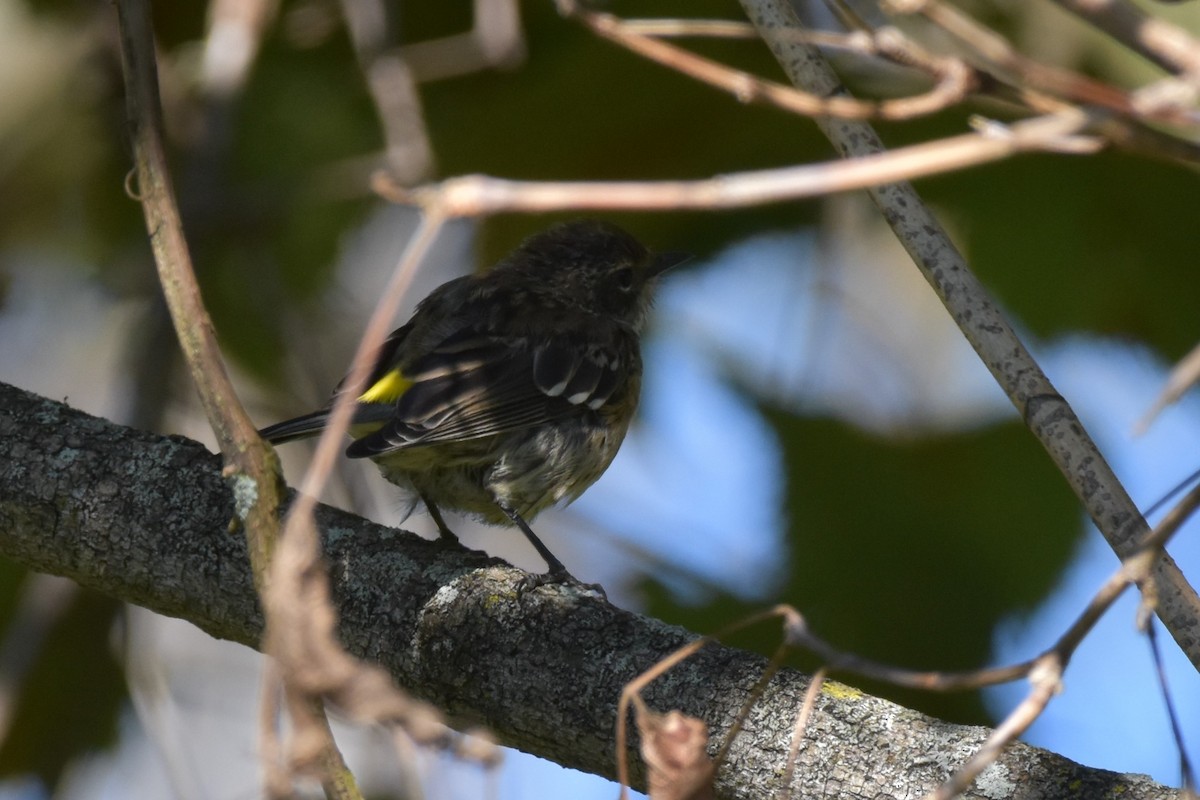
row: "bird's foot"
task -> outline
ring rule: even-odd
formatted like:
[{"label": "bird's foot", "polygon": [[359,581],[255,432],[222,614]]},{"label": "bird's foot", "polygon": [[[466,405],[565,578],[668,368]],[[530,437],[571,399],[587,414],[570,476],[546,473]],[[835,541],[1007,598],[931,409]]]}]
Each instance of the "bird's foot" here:
[{"label": "bird's foot", "polygon": [[597,595],[607,602],[607,594],[601,585],[597,583],[583,583],[564,568],[559,569],[552,569],[544,573],[536,574],[527,574],[520,580],[520,589],[528,591],[546,585],[552,585],[556,584],[571,587],[584,593]]}]

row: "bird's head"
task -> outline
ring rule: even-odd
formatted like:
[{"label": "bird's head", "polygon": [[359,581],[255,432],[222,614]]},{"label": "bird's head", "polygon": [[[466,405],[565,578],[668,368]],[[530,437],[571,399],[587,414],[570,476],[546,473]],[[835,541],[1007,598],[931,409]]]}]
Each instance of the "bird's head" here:
[{"label": "bird's head", "polygon": [[687,260],[689,255],[681,253],[653,253],[632,236],[617,226],[595,220],[578,220],[557,225],[529,238],[496,268],[520,273],[541,302],[551,305],[561,305],[609,318],[614,318],[634,328],[640,327],[650,305],[656,279],[665,271]]}]

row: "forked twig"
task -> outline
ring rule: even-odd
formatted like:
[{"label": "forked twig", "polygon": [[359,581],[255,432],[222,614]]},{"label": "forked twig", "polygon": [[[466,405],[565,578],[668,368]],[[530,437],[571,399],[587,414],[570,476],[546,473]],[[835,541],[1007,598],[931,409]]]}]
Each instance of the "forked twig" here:
[{"label": "forked twig", "polygon": [[874,40],[874,52],[910,66],[922,68],[935,79],[935,86],[925,94],[906,98],[865,101],[839,95],[822,95],[776,83],[727,66],[646,34],[615,16],[587,10],[573,0],[557,0],[560,12],[581,21],[596,33],[660,64],[731,94],[743,103],[766,103],[803,115],[823,115],[851,119],[879,118],[896,120],[909,119],[934,113],[962,100],[972,88],[973,71],[960,60],[953,58],[937,58],[919,52],[917,48],[892,32],[888,32]]}]

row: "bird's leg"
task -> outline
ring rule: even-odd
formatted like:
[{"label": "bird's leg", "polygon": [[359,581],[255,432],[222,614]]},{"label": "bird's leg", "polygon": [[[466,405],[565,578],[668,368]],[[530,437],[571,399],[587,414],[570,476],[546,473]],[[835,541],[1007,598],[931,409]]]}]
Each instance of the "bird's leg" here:
[{"label": "bird's leg", "polygon": [[436,505],[423,493],[418,492],[420,498],[426,507],[431,517],[434,521],[439,531],[439,538],[456,544],[460,544],[458,537],[450,530]]},{"label": "bird's leg", "polygon": [[502,500],[494,497],[496,504],[522,532],[548,566],[547,573],[530,576],[525,583],[528,588],[532,588],[549,583],[567,583],[598,592],[601,596],[607,598],[603,588],[598,584],[584,584],[570,573],[562,562],[548,549],[515,508]]},{"label": "bird's leg", "polygon": [[571,577],[564,564],[549,550],[516,510],[510,505],[497,499],[497,504],[501,509],[519,528],[548,566],[548,575]]}]

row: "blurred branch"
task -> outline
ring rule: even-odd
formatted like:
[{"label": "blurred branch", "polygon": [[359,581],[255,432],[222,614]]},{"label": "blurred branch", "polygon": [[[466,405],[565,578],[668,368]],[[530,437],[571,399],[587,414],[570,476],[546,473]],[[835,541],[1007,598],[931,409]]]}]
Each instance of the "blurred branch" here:
[{"label": "blurred branch", "polygon": [[[911,185],[899,183],[869,189],[869,195],[986,366],[1065,477],[1093,521],[1120,558],[1131,556],[1146,538],[1149,529],[1144,519],[1065,399],[1057,391],[1024,346],[994,300]],[[792,81],[819,95],[839,90],[841,83],[818,52],[793,40],[790,33],[803,28],[790,5],[782,0],[742,0],[745,10]],[[1158,615],[1194,666],[1200,670],[1200,598],[1171,558],[1165,553],[1154,572],[1160,593]],[[816,122],[842,156],[852,162],[878,158],[887,151],[869,122],[818,118]]]},{"label": "blurred branch", "polygon": [[1054,0],[1061,6],[1164,69],[1173,73],[1188,73],[1194,81],[1200,74],[1200,43],[1185,30],[1162,19],[1150,17],[1138,7],[1123,0]]},{"label": "blurred branch", "polygon": [[[328,700],[360,722],[401,727],[419,744],[447,747],[457,744],[436,708],[413,699],[396,687],[377,665],[354,658],[343,649],[337,637],[338,611],[331,596],[329,576],[323,563],[315,513],[317,501],[339,455],[353,415],[354,398],[358,397],[413,275],[441,228],[442,218],[433,212],[424,216],[369,321],[351,367],[302,482],[301,489],[287,513],[284,532],[270,568],[270,579],[262,598],[268,615],[264,650],[275,659],[284,680],[284,694],[293,724],[289,762],[323,777],[329,797],[356,796],[347,785],[331,793],[329,778],[345,774],[347,784],[354,782],[336,750],[321,703]],[[270,753],[278,751],[270,713],[263,715],[262,737]],[[494,760],[495,753],[482,748],[477,760]],[[270,776],[269,785],[283,784],[278,776]],[[274,699],[267,697],[263,702],[273,708]]]},{"label": "blurred branch", "polygon": [[908,8],[892,3],[892,7],[900,11],[918,12],[968,47],[972,55],[991,63],[1030,86],[1054,92],[1070,100],[1092,104],[1124,112],[1132,111],[1127,95],[1114,87],[1084,75],[1060,68],[1046,65],[1029,58],[1019,52],[1000,34],[986,27],[955,7],[936,0],[927,0]]},{"label": "blurred branch", "polygon": [[[522,574],[480,554],[380,526],[322,505],[316,512],[340,610],[340,635],[350,651],[381,665],[394,679],[462,718],[485,719],[506,743],[588,772],[611,776],[615,764],[612,738],[620,689],[643,670],[695,638],[692,634],[557,586],[519,591]],[[162,613],[182,617],[215,635],[257,647],[264,627],[243,540],[226,532],[235,501],[221,476],[219,460],[195,442],[120,427],[17,389],[0,385],[0,553],[33,569],[53,573]],[[806,741],[822,745],[799,748],[794,796],[822,796],[832,790],[853,798],[922,794],[940,785],[989,737],[986,729],[946,724],[850,689],[821,693],[806,725]],[[792,731],[809,682],[803,674],[782,668],[753,709],[716,779],[717,797],[762,798],[777,789],[789,748],[780,746],[779,731]],[[714,644],[680,665],[671,680],[657,682],[643,693],[651,707],[679,709],[719,732],[729,729],[764,670],[765,659]],[[997,779],[1047,798],[1166,799],[1176,793],[1143,777],[1086,768],[1050,753],[1015,742],[990,769]],[[991,784],[966,792],[970,798],[994,797]]]},{"label": "blurred branch", "polygon": [[399,54],[412,68],[419,81],[424,82],[446,79],[487,69],[513,68],[525,59],[526,49],[518,0],[472,0],[472,28],[464,33],[407,44],[401,47]]},{"label": "blurred branch", "polygon": [[340,4],[357,60],[376,108],[384,137],[388,170],[400,184],[409,185],[430,177],[435,171],[435,157],[424,121],[418,83],[463,75],[486,69],[512,67],[525,58],[525,47],[517,0],[473,0],[473,27],[464,33],[397,46],[391,36],[387,5],[380,0],[341,0]]},{"label": "blurred branch", "polygon": [[[1043,114],[1068,110],[1077,104],[1087,105],[1095,128],[1112,143],[1145,156],[1172,159],[1191,164],[1200,163],[1200,149],[1191,138],[1173,135],[1149,123],[1170,123],[1189,127],[1197,124],[1195,83],[1173,77],[1141,87],[1132,93],[1071,71],[1037,62],[1020,54],[999,34],[940,0],[889,0],[885,9],[901,14],[920,14],[962,42],[970,59],[933,54],[893,24],[873,28],[843,4],[831,4],[834,11],[847,18],[848,33],[791,29],[779,32],[780,41],[858,53],[921,72],[933,82],[933,87],[923,94],[895,99],[859,100],[839,90],[827,96],[778,84],[702,57],[658,38],[690,36],[741,38],[756,31],[752,25],[733,21],[674,19],[625,19],[584,9],[576,0],[556,0],[560,13],[580,20],[598,35],[669,68],[731,94],[742,102],[767,103],[793,113],[811,116],[823,115],[851,119],[907,119],[950,108],[973,94],[1017,103],[1022,111]],[[1094,113],[1102,108],[1112,114]]]},{"label": "blurred branch", "polygon": [[1200,380],[1200,345],[1197,345],[1172,368],[1164,387],[1150,408],[1136,424],[1134,430],[1135,435],[1140,435],[1146,432],[1157,417],[1168,407],[1175,403],[1192,387]]},{"label": "blurred branch", "polygon": [[403,57],[389,50],[387,10],[382,0],[341,0],[341,6],[355,54],[375,106],[384,137],[388,170],[402,183],[410,184],[429,177],[434,171],[433,151],[425,125],[415,76]]},{"label": "blurred branch", "polygon": [[200,73],[201,84],[206,94],[217,97],[226,97],[242,91],[259,51],[264,32],[278,15],[278,0],[211,0],[208,10],[207,28]]},{"label": "blurred branch", "polygon": [[538,212],[572,210],[651,210],[672,211],[740,208],[817,196],[950,171],[1001,159],[1018,153],[1033,151],[1090,152],[1101,145],[1097,140],[1080,134],[1092,120],[1083,112],[1071,110],[1019,122],[1011,126],[990,123],[977,132],[847,160],[728,174],[702,180],[594,182],[515,181],[480,175],[459,176],[431,185],[408,189],[379,174],[375,182],[375,190],[392,202],[439,208],[447,216],[481,216],[505,212]]},{"label": "blurred branch", "polygon": [[[225,460],[225,475],[236,499],[235,518],[244,524],[249,563],[260,593],[268,590],[267,575],[279,530],[279,512],[283,491],[279,462],[273,450],[260,440],[231,383],[197,284],[166,159],[154,37],[148,0],[120,0],[117,4],[128,116],[141,201],[164,295],[187,365]],[[321,763],[331,768],[321,775],[330,798],[361,798],[330,736],[316,745]],[[328,726],[323,710],[314,713]]]},{"label": "blurred branch", "polygon": [[1121,41],[1131,38],[1142,42],[1182,73],[1145,85],[1130,93],[1063,69],[1041,64],[1016,52],[1002,37],[953,7],[938,0],[890,0],[890,7],[900,13],[920,13],[967,44],[973,52],[1011,70],[1030,85],[1061,94],[1069,99],[1108,107],[1126,116],[1181,125],[1194,125],[1197,121],[1195,106],[1200,78],[1200,43],[1184,31],[1162,20],[1142,16],[1139,9],[1116,2],[1063,2],[1073,10],[1087,8],[1098,11],[1104,7],[1124,18],[1122,28],[1126,35],[1116,37]]},{"label": "blurred branch", "polygon": [[560,12],[581,21],[596,33],[656,62],[729,93],[743,103],[764,102],[802,115],[827,115],[852,119],[878,118],[899,120],[932,114],[959,102],[973,89],[973,72],[961,59],[931,56],[892,28],[879,31],[876,35],[844,40],[846,47],[920,69],[936,81],[926,94],[906,98],[864,101],[840,94],[819,95],[776,83],[729,67],[643,33],[614,16],[586,10],[573,0],[556,0]]},{"label": "blurred branch", "polygon": [[1197,121],[1195,110],[1181,103],[1172,102],[1172,87],[1179,83],[1174,79],[1151,84],[1132,93],[1082,74],[1036,61],[1019,52],[1002,36],[955,7],[939,0],[919,0],[910,4],[893,0],[891,7],[903,13],[919,13],[966,46],[975,59],[994,66],[988,80],[1010,82],[1023,104],[1043,114],[1064,108],[1064,101],[1111,110],[1114,114],[1098,121],[1096,128],[1112,143],[1148,157],[1173,159],[1188,164],[1200,163],[1200,150],[1192,137],[1174,136],[1151,123],[1194,125]]}]

